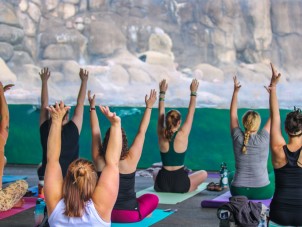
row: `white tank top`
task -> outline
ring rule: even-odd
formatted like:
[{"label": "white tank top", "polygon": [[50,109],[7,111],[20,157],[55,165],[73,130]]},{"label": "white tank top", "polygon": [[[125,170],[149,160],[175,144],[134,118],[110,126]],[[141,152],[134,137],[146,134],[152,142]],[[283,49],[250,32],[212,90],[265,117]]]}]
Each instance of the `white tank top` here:
[{"label": "white tank top", "polygon": [[89,200],[86,204],[85,208],[85,212],[82,217],[68,217],[64,215],[65,209],[65,204],[63,199],[61,199],[50,216],[48,220],[51,227],[67,227],[71,226],[84,227],[110,227],[111,223],[106,222],[103,220],[101,218],[98,214],[96,210],[92,201],[93,200]]}]

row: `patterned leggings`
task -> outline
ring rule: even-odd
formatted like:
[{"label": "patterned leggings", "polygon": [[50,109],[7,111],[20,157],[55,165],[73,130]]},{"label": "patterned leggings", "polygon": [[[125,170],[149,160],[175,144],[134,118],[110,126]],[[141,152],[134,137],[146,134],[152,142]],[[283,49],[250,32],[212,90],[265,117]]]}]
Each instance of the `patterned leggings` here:
[{"label": "patterned leggings", "polygon": [[6,211],[12,208],[24,195],[27,191],[28,187],[28,183],[26,181],[22,180],[15,181],[17,182],[12,183],[4,189],[0,190],[0,212],[2,211]]}]

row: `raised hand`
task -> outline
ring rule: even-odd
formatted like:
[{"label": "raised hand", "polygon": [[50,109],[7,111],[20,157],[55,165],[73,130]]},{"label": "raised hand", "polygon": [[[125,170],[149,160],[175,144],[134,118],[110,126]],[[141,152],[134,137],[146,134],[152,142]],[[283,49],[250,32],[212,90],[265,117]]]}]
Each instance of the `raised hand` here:
[{"label": "raised hand", "polygon": [[237,91],[239,91],[241,87],[241,85],[239,81],[237,80],[237,76],[233,76],[234,86],[234,92]]},{"label": "raised hand", "polygon": [[42,81],[47,81],[48,80],[50,76],[50,72],[48,68],[46,67],[44,68],[43,68],[39,74]]},{"label": "raised hand", "polygon": [[280,79],[281,75],[282,74],[278,73],[276,69],[272,63],[270,63],[272,71],[272,76],[271,80],[270,87],[275,86],[276,86]]},{"label": "raised hand", "polygon": [[159,84],[159,86],[160,92],[164,92],[165,93],[166,92],[168,88],[168,83],[167,85],[166,79],[163,79]]},{"label": "raised hand", "polygon": [[196,93],[198,89],[199,83],[197,79],[193,79],[190,86],[191,93]]},{"label": "raised hand", "polygon": [[5,93],[7,90],[11,90],[9,89],[15,85],[13,84],[9,84],[5,85],[3,89]]},{"label": "raised hand", "polygon": [[157,99],[157,94],[155,90],[156,89],[151,89],[149,99],[147,94],[145,97],[145,99],[146,107],[151,109],[156,101]]},{"label": "raised hand", "polygon": [[52,122],[55,121],[61,121],[61,123],[66,113],[70,108],[69,106],[64,106],[64,105],[63,101],[60,101],[59,105],[56,101],[55,107],[51,105],[46,107],[46,110],[47,108],[51,116]]},{"label": "raised hand", "polygon": [[91,107],[95,107],[95,95],[94,93],[92,97],[91,94],[91,90],[88,90],[88,99],[90,106]]},{"label": "raised hand", "polygon": [[80,69],[79,75],[81,80],[83,81],[87,81],[88,79],[89,72],[88,71],[81,68]]},{"label": "raised hand", "polygon": [[120,117],[117,116],[115,112],[111,112],[108,106],[102,106],[100,105],[99,107],[101,111],[104,115],[110,122],[113,126],[113,124],[117,124],[120,123],[121,120]]}]

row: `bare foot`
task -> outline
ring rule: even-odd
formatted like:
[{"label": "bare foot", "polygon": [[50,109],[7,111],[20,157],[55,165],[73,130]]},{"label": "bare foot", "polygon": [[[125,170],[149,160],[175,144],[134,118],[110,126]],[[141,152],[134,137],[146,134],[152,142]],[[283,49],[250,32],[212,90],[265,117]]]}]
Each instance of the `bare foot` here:
[{"label": "bare foot", "polygon": [[21,199],[15,204],[13,208],[19,208],[23,206],[24,204],[24,199],[23,198]]}]

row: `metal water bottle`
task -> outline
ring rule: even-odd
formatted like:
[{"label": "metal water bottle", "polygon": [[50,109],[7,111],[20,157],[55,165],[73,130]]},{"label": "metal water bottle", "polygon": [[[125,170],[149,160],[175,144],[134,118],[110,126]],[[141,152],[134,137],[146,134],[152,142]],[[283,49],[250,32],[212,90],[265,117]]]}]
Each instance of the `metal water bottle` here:
[{"label": "metal water bottle", "polygon": [[35,211],[34,212],[35,226],[39,226],[42,222],[44,217],[44,210],[46,205],[44,200],[42,198],[38,198],[36,201]]},{"label": "metal water bottle", "polygon": [[223,162],[221,163],[220,174],[220,186],[223,188],[228,188],[228,171],[227,166],[225,162]]}]

